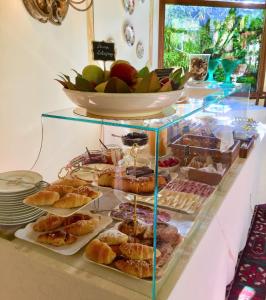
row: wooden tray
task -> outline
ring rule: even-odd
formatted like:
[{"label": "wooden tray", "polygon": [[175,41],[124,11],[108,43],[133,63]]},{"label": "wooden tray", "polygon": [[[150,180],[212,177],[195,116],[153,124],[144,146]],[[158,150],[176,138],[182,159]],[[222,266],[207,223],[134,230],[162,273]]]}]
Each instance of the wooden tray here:
[{"label": "wooden tray", "polygon": [[[192,159],[195,154],[210,155],[214,161],[218,163],[218,162],[231,165],[238,156],[240,147],[240,141],[235,141],[234,145],[226,152],[222,152],[218,149],[213,149],[216,143],[217,147],[219,139],[215,138],[207,137],[192,135],[185,135],[169,145],[175,155],[182,160],[185,156],[185,151],[189,151],[189,159]],[[191,137],[196,139],[204,145],[207,145],[208,141],[210,141],[210,147],[212,148],[197,146],[189,146],[183,144],[184,137]],[[203,144],[203,139],[205,140]]]},{"label": "wooden tray", "polygon": [[[242,158],[247,158],[251,151],[254,145],[255,140],[253,136],[249,141],[249,142],[245,140],[240,140],[240,144],[239,157]],[[248,145],[247,148],[241,148],[241,146],[245,143],[249,144]]]}]

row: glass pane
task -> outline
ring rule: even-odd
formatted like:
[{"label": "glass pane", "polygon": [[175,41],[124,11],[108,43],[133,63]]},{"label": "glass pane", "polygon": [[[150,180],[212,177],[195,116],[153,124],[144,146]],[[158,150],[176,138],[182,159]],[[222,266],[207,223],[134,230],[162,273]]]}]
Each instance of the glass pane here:
[{"label": "glass pane", "polygon": [[[256,89],[257,76],[259,61],[259,56],[264,20],[264,11],[260,9],[226,8],[176,5],[166,5],[164,41],[164,67],[175,67],[180,66],[185,68],[189,68],[189,54],[210,54],[209,73],[207,80],[211,81],[214,80],[221,82],[228,81],[251,83],[252,87],[252,91]],[[229,60],[230,66],[227,65]]]}]

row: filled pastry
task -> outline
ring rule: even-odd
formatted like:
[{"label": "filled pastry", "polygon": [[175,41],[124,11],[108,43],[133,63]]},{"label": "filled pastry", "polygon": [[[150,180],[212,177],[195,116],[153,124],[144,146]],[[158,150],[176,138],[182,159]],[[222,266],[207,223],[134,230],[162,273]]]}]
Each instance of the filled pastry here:
[{"label": "filled pastry", "polygon": [[110,229],[100,234],[98,237],[99,240],[108,244],[109,245],[119,245],[128,241],[128,235],[125,234],[116,229]]},{"label": "filled pastry", "polygon": [[99,223],[99,219],[97,218],[92,218],[89,220],[80,220],[65,227],[64,230],[65,231],[68,233],[78,236],[80,236],[93,232]]},{"label": "filled pastry", "polygon": [[49,231],[56,229],[62,225],[64,221],[64,218],[62,217],[50,214],[47,215],[42,217],[36,221],[33,225],[33,230],[38,232],[42,232]]},{"label": "filled pastry", "polygon": [[116,254],[109,245],[103,242],[102,242],[98,239],[94,239],[94,240],[90,242],[87,246],[85,250],[85,254],[87,257],[89,259],[98,263],[102,264],[106,264],[108,265],[112,263],[116,256]]},{"label": "filled pastry", "polygon": [[78,238],[73,235],[60,231],[55,231],[53,232],[45,233],[38,236],[37,241],[41,243],[52,245],[58,247],[66,245],[73,244],[77,239]]},{"label": "filled pastry", "polygon": [[53,184],[49,186],[44,190],[49,191],[57,192],[61,195],[59,196],[62,197],[68,193],[70,193],[74,191],[75,189],[74,187],[65,185],[55,185]]},{"label": "filled pastry", "polygon": [[93,199],[97,198],[99,195],[99,193],[93,190],[88,186],[82,186],[76,189],[76,193],[81,194],[79,195],[84,195]]},{"label": "filled pastry", "polygon": [[72,215],[64,218],[63,225],[63,226],[67,226],[74,223],[79,221],[82,220],[90,220],[92,217],[89,215],[80,213],[76,213]]},{"label": "filled pastry", "polygon": [[62,178],[64,179],[60,179],[54,182],[53,185],[60,185],[71,186],[75,188],[77,188],[81,186],[84,186],[88,184],[88,182],[80,179],[74,178]]},{"label": "filled pastry", "polygon": [[153,269],[152,264],[143,260],[136,260],[124,259],[120,259],[116,261],[115,262],[115,266],[120,270],[126,273],[130,274],[139,278],[147,278],[152,277],[153,271]]},{"label": "filled pastry", "polygon": [[[153,256],[154,248],[149,246],[144,245],[139,243],[126,243],[120,245],[120,250],[123,255],[124,256],[131,259],[138,260],[148,260],[153,258]],[[157,248],[156,250],[156,257],[159,257],[161,254],[159,250]]]},{"label": "filled pastry", "polygon": [[137,220],[136,225],[135,225],[133,220],[125,220],[118,226],[118,230],[130,236],[135,236],[142,235],[145,231],[147,227],[147,226],[143,221]]}]

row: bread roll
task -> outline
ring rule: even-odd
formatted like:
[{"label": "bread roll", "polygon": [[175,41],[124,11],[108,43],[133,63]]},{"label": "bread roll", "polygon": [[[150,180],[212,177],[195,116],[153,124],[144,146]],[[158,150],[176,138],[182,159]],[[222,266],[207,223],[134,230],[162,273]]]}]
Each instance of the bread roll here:
[{"label": "bread roll", "polygon": [[27,197],[24,201],[24,203],[33,205],[42,206],[48,205],[52,205],[57,201],[59,200],[60,196],[58,192],[48,191],[41,191],[33,195]]},{"label": "bread roll", "polygon": [[37,239],[38,242],[51,245],[58,247],[71,244],[75,242],[77,239],[78,238],[68,233],[65,233],[61,231],[54,231],[56,232],[52,232],[39,235]]},{"label": "bread roll", "polygon": [[110,246],[105,243],[104,243],[97,239],[92,240],[87,246],[85,250],[85,254],[87,257],[89,259],[98,263],[104,264],[108,264],[107,265],[112,263],[116,256],[116,253],[112,250]]},{"label": "bread roll", "polygon": [[61,199],[54,203],[53,207],[58,208],[73,208],[82,206],[88,203],[92,200],[90,197],[88,197],[74,193],[69,193],[62,197]]},{"label": "bread roll", "polygon": [[33,230],[38,232],[42,232],[49,231],[53,230],[59,227],[63,224],[65,218],[54,215],[49,214],[47,215],[42,217],[37,220],[33,225]]},{"label": "bread roll", "polygon": [[103,242],[107,243],[109,245],[119,245],[128,241],[128,237],[127,235],[123,233],[118,230],[114,229],[110,229],[106,231],[105,231],[98,236],[98,239]]},{"label": "bread roll", "polygon": [[75,235],[80,236],[93,232],[99,223],[99,219],[97,218],[93,218],[89,220],[81,220],[74,223],[64,228],[64,230],[68,233]]},{"label": "bread roll", "polygon": [[[123,255],[124,256],[131,259],[140,260],[145,260],[152,259],[153,257],[153,247],[148,246],[138,243],[126,243],[120,245],[120,249]],[[159,257],[161,254],[159,250],[157,248],[156,250],[156,257]]]},{"label": "bread roll", "polygon": [[60,194],[60,197],[63,197],[65,194],[73,192],[75,189],[74,187],[65,185],[55,185],[53,184],[49,186],[44,190],[48,191],[52,191],[57,192]]},{"label": "bread roll", "polygon": [[116,261],[115,262],[115,266],[120,270],[126,273],[130,274],[139,278],[147,278],[152,277],[153,271],[153,269],[152,264],[142,260],[133,260],[125,259],[121,259]]}]

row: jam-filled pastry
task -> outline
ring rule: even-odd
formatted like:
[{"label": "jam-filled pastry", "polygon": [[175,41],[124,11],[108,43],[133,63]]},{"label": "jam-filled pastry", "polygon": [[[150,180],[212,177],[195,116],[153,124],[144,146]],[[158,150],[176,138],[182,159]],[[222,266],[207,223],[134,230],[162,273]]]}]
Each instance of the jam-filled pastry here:
[{"label": "jam-filled pastry", "polygon": [[42,232],[54,230],[61,226],[62,226],[63,222],[64,222],[64,218],[62,217],[50,214],[47,215],[42,217],[37,220],[33,225],[33,230],[38,232]]},{"label": "jam-filled pastry", "polygon": [[94,240],[90,242],[87,246],[85,250],[85,254],[87,257],[89,259],[98,263],[110,265],[112,263],[116,256],[116,254],[109,245],[103,242],[102,242],[98,239],[94,239]]},{"label": "jam-filled pastry", "polygon": [[37,193],[29,196],[24,200],[24,203],[33,205],[40,206],[52,205],[57,201],[59,200],[60,196],[61,195],[57,192],[51,191],[41,191]]},{"label": "jam-filled pastry", "polygon": [[68,233],[75,235],[80,236],[93,232],[99,223],[99,219],[97,218],[92,218],[89,220],[81,220],[71,224],[64,228],[64,230]]},{"label": "jam-filled pastry", "polygon": [[116,268],[126,273],[130,274],[139,278],[147,278],[152,277],[153,271],[153,269],[152,264],[143,260],[135,260],[125,259],[121,259],[114,262]]},{"label": "jam-filled pastry", "polygon": [[54,203],[53,207],[58,208],[73,208],[82,206],[88,203],[92,200],[91,198],[83,195],[81,195],[74,193],[69,193],[62,197],[61,199]]},{"label": "jam-filled pastry", "polygon": [[60,231],[56,231],[52,232],[39,235],[37,239],[38,242],[51,245],[58,247],[71,244],[75,242],[77,239],[78,238],[73,235]]},{"label": "jam-filled pastry", "polygon": [[137,220],[136,225],[135,227],[134,222],[133,220],[125,220],[118,226],[118,230],[130,236],[135,236],[142,235],[145,231],[147,226],[143,221],[139,220]]},{"label": "jam-filled pastry", "polygon": [[63,226],[67,226],[71,224],[75,223],[81,220],[90,220],[92,217],[89,215],[80,213],[76,213],[72,215],[64,218],[63,225]]},{"label": "jam-filled pastry", "polygon": [[99,193],[93,190],[88,186],[82,186],[76,189],[76,193],[79,194],[84,195],[93,199],[97,198],[99,195]]},{"label": "jam-filled pastry", "polygon": [[[123,255],[124,256],[131,259],[138,260],[145,260],[152,259],[153,257],[154,248],[149,246],[143,245],[139,243],[126,243],[120,245],[120,249]],[[159,250],[157,248],[156,250],[156,257],[159,257],[161,254]]]}]

